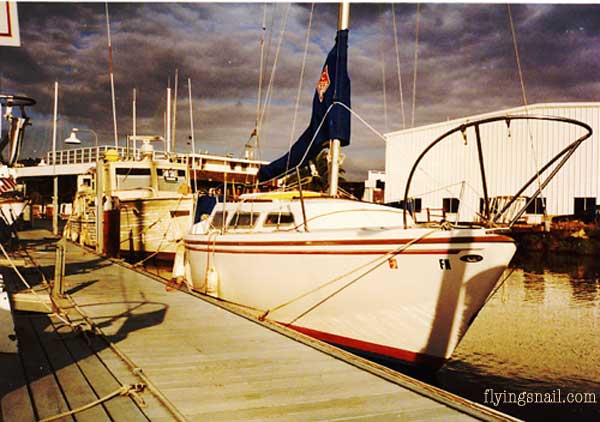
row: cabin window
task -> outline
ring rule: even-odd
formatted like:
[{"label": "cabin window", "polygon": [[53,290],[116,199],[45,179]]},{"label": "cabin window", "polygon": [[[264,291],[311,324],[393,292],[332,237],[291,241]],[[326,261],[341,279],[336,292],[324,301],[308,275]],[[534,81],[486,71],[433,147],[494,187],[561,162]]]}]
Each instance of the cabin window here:
[{"label": "cabin window", "polygon": [[116,178],[116,189],[128,189],[145,188],[151,186],[151,171],[147,168],[115,168]]},{"label": "cabin window", "polygon": [[293,214],[289,213],[269,213],[266,218],[264,224],[265,227],[277,227],[294,226],[295,224],[294,218]]},{"label": "cabin window", "polygon": [[235,228],[250,228],[254,227],[259,216],[259,213],[243,212],[237,212],[233,218],[231,225]]},{"label": "cabin window", "polygon": [[[223,219],[224,213],[221,211],[219,211],[214,214],[211,224],[214,228],[221,228],[223,225]],[[227,221],[228,214],[229,213],[225,212],[225,221]]]},{"label": "cabin window", "polygon": [[185,177],[185,169],[161,168],[157,168],[157,180],[158,184],[157,187],[159,191],[177,192],[181,185],[186,182]]},{"label": "cabin window", "polygon": [[456,213],[458,212],[459,204],[460,202],[458,198],[443,198],[443,208],[445,212],[452,213]]}]

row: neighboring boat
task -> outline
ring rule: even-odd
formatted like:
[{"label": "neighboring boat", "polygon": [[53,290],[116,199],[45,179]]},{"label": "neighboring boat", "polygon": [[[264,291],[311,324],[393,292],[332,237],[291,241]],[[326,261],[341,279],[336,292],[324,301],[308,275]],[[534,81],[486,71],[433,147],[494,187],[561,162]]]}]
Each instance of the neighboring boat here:
[{"label": "neighboring boat", "polygon": [[[330,194],[301,191],[245,194],[239,200],[217,203],[211,211],[184,236],[184,265],[174,267],[174,277],[184,275],[193,289],[254,310],[259,318],[268,318],[300,332],[370,358],[437,369],[449,358],[472,322],[498,284],[516,249],[513,239],[499,233],[497,228],[453,226],[447,222],[433,226],[418,225],[410,215],[409,179],[404,210],[337,197],[337,146],[350,143],[350,92],[346,68],[347,33],[342,16],[335,46],[327,58],[313,100],[313,116],[309,127],[288,153],[259,171],[260,180],[268,180],[298,166],[317,155],[326,139],[340,140],[331,144]],[[433,145],[473,126],[479,139],[479,125],[495,121],[507,122],[528,117],[505,117],[466,124],[437,139]],[[591,130],[561,154],[564,161],[591,134]],[[485,206],[488,227],[493,227],[491,211]],[[587,125],[565,120],[588,129]]]},{"label": "neighboring boat", "polygon": [[[186,163],[174,162],[167,159],[157,159],[151,144],[145,141],[141,149],[141,160],[137,161],[121,159],[109,156],[99,162],[103,191],[99,194],[96,189],[96,183],[98,168],[92,170],[89,174],[78,177],[78,188],[65,232],[67,238],[84,245],[95,247],[111,255],[119,253],[124,257],[134,256],[143,258],[149,255],[172,260],[178,242],[191,225],[194,199],[190,188],[188,167]],[[103,221],[102,226],[103,245],[97,245],[97,198],[102,198]]]},{"label": "neighboring boat", "polygon": [[[30,123],[30,119],[26,112],[26,107],[35,105],[36,101],[28,97],[2,94],[0,98],[0,115],[9,123],[6,131],[2,131],[0,139],[0,222],[4,236],[11,231],[14,224],[23,212],[28,202],[22,193],[17,189],[16,174],[13,167],[17,162],[24,138],[25,129]],[[15,107],[19,109],[20,115],[14,114]],[[8,153],[4,155],[5,149]]]},{"label": "neighboring boat", "polygon": [[7,227],[12,226],[23,212],[28,202],[22,193],[17,190],[17,184],[13,175],[9,168],[3,165],[0,168],[0,218]]}]

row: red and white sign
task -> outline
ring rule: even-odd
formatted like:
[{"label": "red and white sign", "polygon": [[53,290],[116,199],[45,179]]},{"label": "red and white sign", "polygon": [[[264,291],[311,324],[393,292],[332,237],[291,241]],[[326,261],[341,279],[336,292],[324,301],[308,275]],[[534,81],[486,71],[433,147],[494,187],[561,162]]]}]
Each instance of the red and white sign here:
[{"label": "red and white sign", "polygon": [[20,41],[17,8],[16,2],[0,1],[0,46],[11,46],[20,47]]},{"label": "red and white sign", "polygon": [[320,102],[322,102],[324,98],[325,93],[330,85],[330,78],[328,72],[328,66],[326,65],[323,70],[318,83],[317,86],[317,94],[318,92]]}]

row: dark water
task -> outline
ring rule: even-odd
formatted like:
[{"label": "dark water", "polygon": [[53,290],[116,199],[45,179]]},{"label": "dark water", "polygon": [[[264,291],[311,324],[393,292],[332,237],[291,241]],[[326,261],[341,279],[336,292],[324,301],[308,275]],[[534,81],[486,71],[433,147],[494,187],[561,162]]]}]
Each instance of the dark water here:
[{"label": "dark water", "polygon": [[[514,272],[481,312],[455,352],[453,359],[432,378],[426,381],[459,395],[517,417],[530,421],[562,420],[567,421],[600,421],[600,259],[596,257],[552,256],[522,256],[513,264]],[[492,404],[492,391],[500,398],[507,398],[511,403]],[[596,403],[546,403],[559,400],[594,401]],[[522,401],[518,404],[519,393]]]}]

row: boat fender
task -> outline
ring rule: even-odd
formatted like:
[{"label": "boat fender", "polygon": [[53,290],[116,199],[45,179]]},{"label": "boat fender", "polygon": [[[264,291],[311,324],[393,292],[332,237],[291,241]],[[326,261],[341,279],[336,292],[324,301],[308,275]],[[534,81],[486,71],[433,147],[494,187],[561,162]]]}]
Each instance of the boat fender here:
[{"label": "boat fender", "polygon": [[183,242],[181,242],[177,245],[176,250],[175,257],[173,262],[173,266],[171,278],[178,279],[176,278],[181,278],[185,277],[185,246]]},{"label": "boat fender", "polygon": [[219,278],[217,270],[212,265],[208,270],[206,276],[206,294],[213,296],[218,296]]}]

